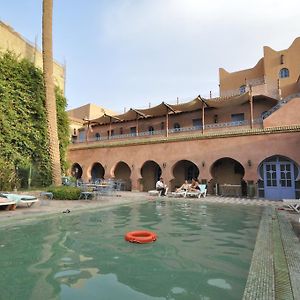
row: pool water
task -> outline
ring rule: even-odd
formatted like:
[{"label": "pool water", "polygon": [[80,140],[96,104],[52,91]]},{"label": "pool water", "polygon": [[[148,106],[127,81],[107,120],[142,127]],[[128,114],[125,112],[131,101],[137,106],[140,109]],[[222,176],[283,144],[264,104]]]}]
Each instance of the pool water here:
[{"label": "pool water", "polygon": [[[29,299],[33,300],[62,299],[78,300],[85,299],[141,300],[146,299],[206,299],[241,299],[246,282],[261,214],[261,208],[241,206],[204,204],[194,201],[171,201],[167,200],[119,206],[110,209],[88,212],[64,214],[32,223],[2,229],[0,233],[0,282],[1,290],[0,299]],[[134,244],[124,241],[125,232],[141,229],[155,231],[158,236],[158,241],[148,244]]]}]

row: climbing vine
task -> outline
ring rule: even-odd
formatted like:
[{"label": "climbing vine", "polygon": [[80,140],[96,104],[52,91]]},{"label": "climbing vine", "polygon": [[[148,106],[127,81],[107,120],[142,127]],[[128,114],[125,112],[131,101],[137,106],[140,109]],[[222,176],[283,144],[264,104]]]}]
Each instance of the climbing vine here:
[{"label": "climbing vine", "polygon": [[[19,59],[14,53],[6,52],[0,56],[0,181],[6,180],[1,174],[3,174],[3,169],[9,169],[9,172],[15,171],[17,177],[21,177],[18,182],[25,187],[29,179],[31,184],[36,186],[47,185],[51,183],[50,163],[48,149],[48,143],[45,104],[45,97],[42,71],[34,66],[28,59]],[[62,91],[56,88],[57,111],[58,121],[58,128],[60,144],[60,152],[63,171],[66,166],[66,162],[65,158],[67,146],[69,142],[68,123],[68,118],[65,110],[67,103]],[[15,182],[11,182],[11,189],[16,183],[16,179]]]}]

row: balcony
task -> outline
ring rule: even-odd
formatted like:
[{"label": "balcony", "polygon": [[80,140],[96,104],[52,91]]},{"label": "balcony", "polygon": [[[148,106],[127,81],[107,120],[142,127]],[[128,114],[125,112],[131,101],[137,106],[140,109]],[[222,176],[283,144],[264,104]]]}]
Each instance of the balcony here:
[{"label": "balcony", "polygon": [[[220,123],[207,124],[204,126],[204,130],[202,130],[202,126],[193,126],[189,127],[173,128],[168,130],[168,136],[173,137],[177,135],[183,135],[202,134],[202,132],[207,133],[216,134],[220,132],[225,133],[229,130],[231,132],[235,130],[251,130],[250,123],[247,119],[243,121],[226,122]],[[136,133],[132,133],[126,134],[116,135],[101,137],[89,137],[88,140],[77,140],[73,142],[73,144],[86,143],[92,143],[97,142],[104,143],[119,140],[134,140],[151,138],[155,137],[159,137],[166,138],[167,134],[166,130],[159,130],[155,131],[148,131]],[[253,128],[262,128],[262,119],[260,118],[253,121]]]}]

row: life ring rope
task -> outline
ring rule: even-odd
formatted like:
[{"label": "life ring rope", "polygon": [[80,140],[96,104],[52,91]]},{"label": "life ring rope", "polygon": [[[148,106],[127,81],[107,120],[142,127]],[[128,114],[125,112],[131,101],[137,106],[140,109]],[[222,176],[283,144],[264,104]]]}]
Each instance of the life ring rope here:
[{"label": "life ring rope", "polygon": [[126,233],[125,238],[125,240],[134,243],[150,243],[156,241],[157,237],[157,235],[153,232],[148,231],[144,231],[140,230],[142,231],[134,231]]}]

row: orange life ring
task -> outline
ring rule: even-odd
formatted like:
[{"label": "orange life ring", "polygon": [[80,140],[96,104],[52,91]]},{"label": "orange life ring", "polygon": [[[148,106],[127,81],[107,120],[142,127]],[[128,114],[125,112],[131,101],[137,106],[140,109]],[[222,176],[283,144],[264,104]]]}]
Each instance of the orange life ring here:
[{"label": "orange life ring", "polygon": [[155,233],[148,231],[134,231],[126,233],[125,238],[125,240],[134,243],[149,243],[154,241],[157,239],[157,235]]}]

